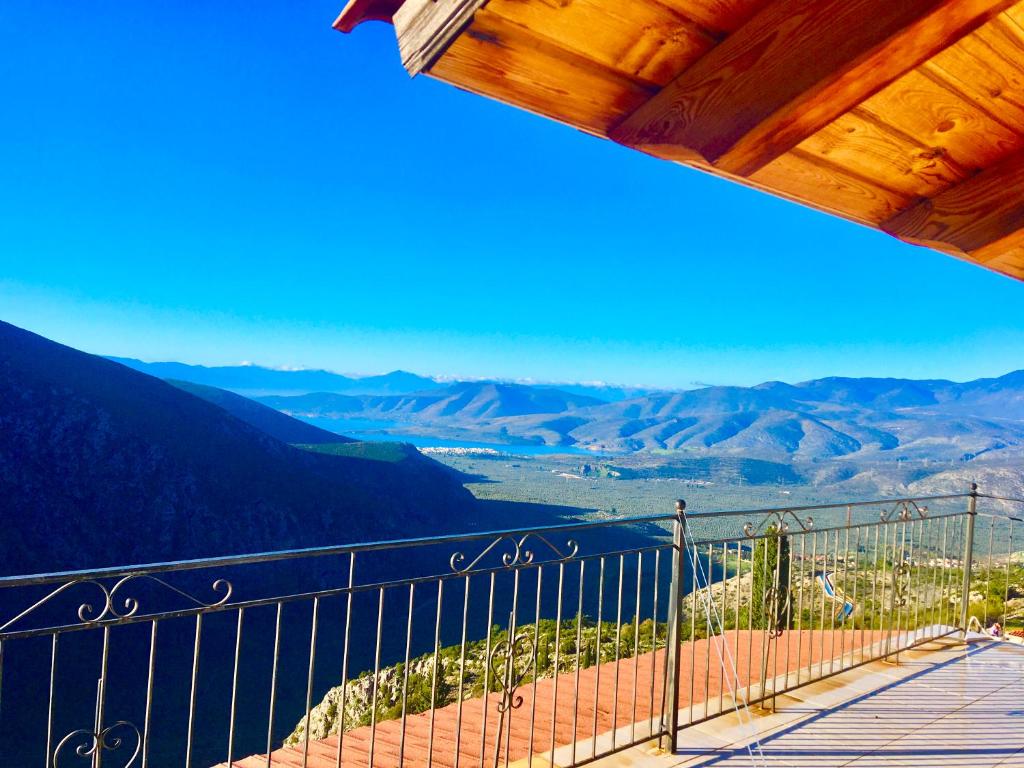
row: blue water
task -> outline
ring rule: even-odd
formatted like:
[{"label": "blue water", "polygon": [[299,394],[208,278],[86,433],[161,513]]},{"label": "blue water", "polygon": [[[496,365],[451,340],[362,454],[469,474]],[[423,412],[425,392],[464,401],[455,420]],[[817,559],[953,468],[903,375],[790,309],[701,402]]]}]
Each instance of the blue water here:
[{"label": "blue water", "polygon": [[304,417],[305,421],[326,430],[362,441],[403,442],[422,448],[434,447],[476,449],[491,449],[510,454],[533,456],[563,454],[601,456],[607,454],[574,446],[556,446],[532,444],[489,443],[442,438],[412,434],[405,434],[383,431],[387,429],[401,429],[401,425],[391,422],[366,419],[343,419]]}]

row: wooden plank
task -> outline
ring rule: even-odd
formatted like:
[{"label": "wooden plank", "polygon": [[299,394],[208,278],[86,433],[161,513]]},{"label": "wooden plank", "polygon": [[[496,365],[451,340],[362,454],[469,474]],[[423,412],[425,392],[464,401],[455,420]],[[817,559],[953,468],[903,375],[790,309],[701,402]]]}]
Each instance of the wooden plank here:
[{"label": "wooden plank", "polygon": [[880,186],[872,181],[826,163],[819,162],[813,157],[798,150],[793,150],[770,163],[748,178],[756,183],[785,196],[838,214],[869,226],[874,226],[912,204],[913,197]]},{"label": "wooden plank", "polygon": [[672,159],[696,155],[728,172],[747,176],[772,161],[913,68],[935,55],[1012,4],[1011,0],[775,0],[615,128],[610,136],[619,143]]},{"label": "wooden plank", "polygon": [[970,174],[1024,148],[1024,137],[996,120],[986,112],[920,70],[915,70],[861,105],[857,111],[884,122],[944,156]]},{"label": "wooden plank", "polygon": [[604,137],[614,121],[649,98],[656,88],[632,79],[611,68],[576,54],[533,34],[523,27],[506,20],[484,7],[476,12],[471,26],[455,40],[444,55],[434,63],[428,74],[459,87],[550,118]]},{"label": "wooden plank", "polygon": [[800,144],[797,149],[822,160],[841,167],[865,178],[876,179],[887,187],[913,197],[927,197],[939,193],[969,175],[950,159],[947,152],[920,142],[870,115],[855,108]]},{"label": "wooden plank", "polygon": [[928,62],[921,68],[925,73],[957,90],[981,110],[1000,119],[1007,127],[1024,126],[1024,30],[1017,25],[1008,13],[1004,13]]},{"label": "wooden plank", "polygon": [[488,0],[487,11],[525,28],[532,34],[650,85],[664,86],[720,41],[714,35],[667,5],[651,2],[622,2],[618,0],[574,0],[568,3],[547,1],[525,2],[521,0]]},{"label": "wooden plank", "polygon": [[[931,199],[926,199],[884,222],[881,229],[905,241],[963,255],[976,253],[1024,229],[1024,152],[1020,152]],[[993,257],[994,250],[983,251],[983,257]]]}]

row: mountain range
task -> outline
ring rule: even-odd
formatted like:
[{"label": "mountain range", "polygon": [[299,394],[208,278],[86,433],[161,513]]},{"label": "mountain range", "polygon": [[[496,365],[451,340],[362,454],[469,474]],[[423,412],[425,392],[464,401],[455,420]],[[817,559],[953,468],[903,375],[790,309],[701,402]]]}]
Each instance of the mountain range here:
[{"label": "mountain range", "polygon": [[399,370],[387,374],[363,377],[352,377],[324,370],[289,370],[269,368],[255,365],[213,366],[192,365],[176,362],[145,362],[131,358],[108,356],[107,359],[158,378],[178,380],[220,388],[244,395],[298,394],[312,392],[382,395],[431,390],[445,386],[434,379]]},{"label": "mountain range", "polygon": [[611,403],[554,389],[491,383],[463,383],[425,393],[380,397],[313,394],[259,398],[263,403],[291,415],[326,425],[371,419],[383,431],[499,442],[583,448],[599,452],[675,451],[697,456],[741,456],[779,461],[793,460],[808,462],[836,459],[971,461],[987,454],[1017,455],[1024,447],[1024,371],[997,378],[960,383],[937,380],[827,378],[795,384],[771,382],[752,387],[710,387],[682,392],[655,393]]}]

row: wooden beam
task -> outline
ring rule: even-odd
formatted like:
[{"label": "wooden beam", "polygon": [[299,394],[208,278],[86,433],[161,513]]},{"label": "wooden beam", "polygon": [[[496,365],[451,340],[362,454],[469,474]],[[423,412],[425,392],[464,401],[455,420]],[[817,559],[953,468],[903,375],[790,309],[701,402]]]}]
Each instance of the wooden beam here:
[{"label": "wooden beam", "polygon": [[401,59],[409,74],[414,76],[427,69],[439,58],[472,20],[474,13],[488,0],[405,0],[395,13],[393,18]]},{"label": "wooden beam", "polygon": [[610,132],[613,140],[669,160],[702,160],[730,173],[748,177],[875,93],[1012,5],[1015,0],[774,0]]},{"label": "wooden beam", "polygon": [[1024,152],[1019,152],[932,198],[924,200],[882,223],[883,230],[904,241],[963,256],[973,255],[974,260],[988,261],[998,256],[999,242],[1017,238],[1015,234],[1024,229]]}]

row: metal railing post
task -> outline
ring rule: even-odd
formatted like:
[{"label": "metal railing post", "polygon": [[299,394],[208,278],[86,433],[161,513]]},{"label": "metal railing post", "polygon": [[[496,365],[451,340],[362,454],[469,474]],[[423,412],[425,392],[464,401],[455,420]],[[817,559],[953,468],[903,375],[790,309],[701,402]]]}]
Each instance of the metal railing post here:
[{"label": "metal railing post", "polygon": [[676,516],[673,533],[673,556],[669,597],[668,632],[668,657],[666,663],[668,667],[668,682],[666,698],[668,703],[667,722],[670,751],[676,752],[679,724],[679,704],[682,626],[682,613],[681,606],[683,586],[685,547],[685,501],[681,499],[676,501]]},{"label": "metal railing post", "polygon": [[972,483],[968,501],[968,514],[963,563],[964,567],[961,604],[960,628],[966,638],[969,615],[970,594],[975,522],[976,518],[977,494],[978,487],[977,483]]}]

